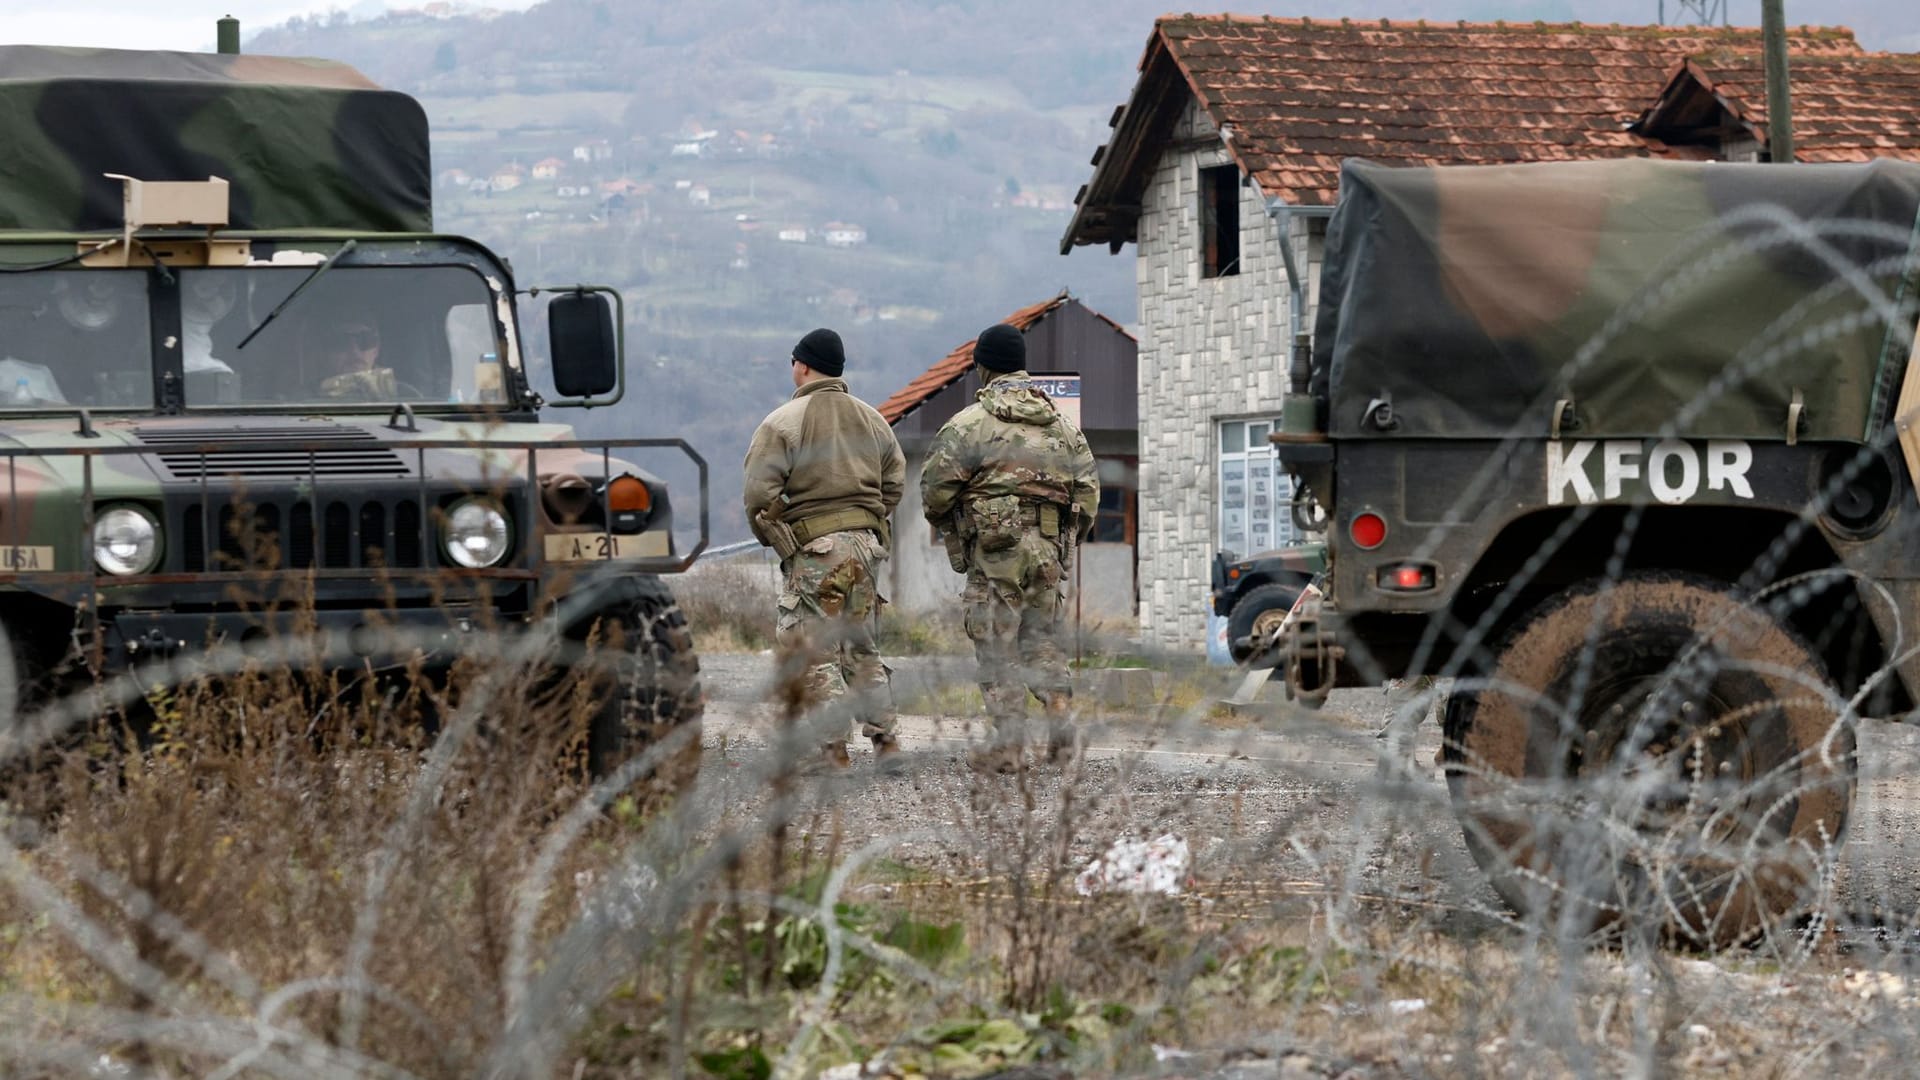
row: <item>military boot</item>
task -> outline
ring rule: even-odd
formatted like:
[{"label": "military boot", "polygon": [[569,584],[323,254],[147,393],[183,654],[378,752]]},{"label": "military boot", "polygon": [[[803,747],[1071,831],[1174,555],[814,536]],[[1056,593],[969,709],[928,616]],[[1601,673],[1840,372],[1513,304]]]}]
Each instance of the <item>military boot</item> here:
[{"label": "military boot", "polygon": [[1048,692],[1045,708],[1048,725],[1048,744],[1045,759],[1051,764],[1067,765],[1076,760],[1080,752],[1076,728],[1072,718],[1072,694],[1065,691]]},{"label": "military boot", "polygon": [[1017,744],[1003,744],[970,751],[968,755],[968,764],[975,772],[1006,775],[1018,772],[1024,763],[1022,748]]},{"label": "military boot", "polygon": [[885,773],[894,774],[903,770],[900,756],[901,750],[897,737],[891,734],[880,734],[871,736],[876,768]]}]

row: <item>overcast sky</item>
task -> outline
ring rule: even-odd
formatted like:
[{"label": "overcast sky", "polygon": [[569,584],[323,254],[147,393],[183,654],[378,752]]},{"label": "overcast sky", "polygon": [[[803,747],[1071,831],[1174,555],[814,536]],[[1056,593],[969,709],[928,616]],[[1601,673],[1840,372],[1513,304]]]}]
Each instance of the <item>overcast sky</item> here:
[{"label": "overcast sky", "polygon": [[[419,6],[422,0],[35,0],[0,0],[0,44],[51,44],[211,51],[218,17],[229,13],[241,18],[243,36],[298,15],[320,14],[337,7],[362,13],[383,8]],[[1548,18],[1649,23],[1656,21],[1659,0],[1397,0],[1385,4],[1370,0],[1217,0],[1203,3],[1169,0],[1167,10],[1327,13],[1369,17],[1389,9],[1403,17],[1411,13],[1434,18]],[[1870,48],[1920,51],[1920,28],[1910,20],[1915,0],[1785,0],[1788,22],[1852,25]],[[1759,25],[1759,0],[1728,0],[1734,23]],[[467,6],[521,10],[537,0],[467,0]],[[686,0],[619,0],[624,3],[672,3]],[[1678,0],[1668,0],[1669,9],[1678,11]]]},{"label": "overcast sky", "polygon": [[[323,14],[334,7],[362,11],[372,8],[419,7],[426,0],[354,0],[350,3],[329,3],[313,0],[0,0],[0,44],[90,45],[100,47],[213,51],[216,21],[228,13],[240,18],[243,37],[297,15]],[[465,6],[515,10],[529,7],[535,0],[479,0]]]}]

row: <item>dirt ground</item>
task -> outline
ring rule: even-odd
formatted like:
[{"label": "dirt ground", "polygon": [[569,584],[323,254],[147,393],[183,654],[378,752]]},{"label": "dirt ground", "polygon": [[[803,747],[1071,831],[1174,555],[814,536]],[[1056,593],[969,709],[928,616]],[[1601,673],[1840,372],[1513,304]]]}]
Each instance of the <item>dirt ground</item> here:
[{"label": "dirt ground", "polygon": [[[1445,781],[1436,763],[1440,737],[1436,713],[1421,717],[1410,738],[1380,736],[1399,711],[1404,725],[1422,701],[1385,690],[1337,690],[1323,710],[1300,711],[1269,685],[1253,706],[1223,719],[1200,708],[1128,710],[1089,706],[1092,737],[1083,786],[1110,795],[1100,805],[1100,824],[1113,836],[1174,831],[1194,837],[1197,876],[1255,874],[1253,865],[1209,866],[1208,850],[1226,851],[1225,838],[1293,818],[1329,833],[1350,833],[1357,807],[1370,783],[1391,780],[1397,797],[1412,797],[1423,809],[1409,825],[1434,858],[1421,869],[1427,888],[1439,887],[1452,902],[1498,909],[1498,900],[1475,868],[1446,806]],[[1867,917],[1892,922],[1920,909],[1920,726],[1869,720],[1860,725],[1860,785],[1836,889],[1840,908],[1854,924]],[[962,766],[965,748],[985,730],[973,716],[902,713],[901,739],[912,767],[904,776],[875,775],[863,740],[851,738],[858,776],[869,778],[878,797],[849,805],[849,826],[860,823],[860,805],[927,807],[961,798],[971,781]],[[703,657],[709,761],[765,745],[779,713],[768,701],[773,662],[769,654],[716,654]],[[970,657],[889,657],[897,700],[911,700],[972,681]],[[1199,678],[1224,699],[1238,683],[1236,672],[1221,670]],[[1414,884],[1381,865],[1382,884],[1406,887]],[[916,797],[895,801],[890,793],[903,787]],[[912,819],[883,826],[942,824]]]},{"label": "dirt ground", "polygon": [[[1192,855],[1187,893],[1219,914],[1258,920],[1297,918],[1319,930],[1369,940],[1387,952],[1377,996],[1339,1007],[1341,1036],[1303,1051],[1304,1009],[1277,1026],[1197,1035],[1193,1057],[1167,1056],[1156,1075],[1190,1077],[1446,1074],[1515,1075],[1722,1074],[1790,1076],[1831,1069],[1908,1071],[1920,983],[1911,983],[1913,913],[1920,908],[1920,731],[1871,720],[1860,727],[1860,784],[1850,836],[1826,903],[1808,928],[1764,948],[1711,955],[1591,949],[1572,960],[1577,977],[1540,960],[1527,927],[1516,922],[1472,863],[1448,806],[1433,715],[1404,730],[1425,703],[1381,690],[1338,692],[1318,713],[1296,710],[1271,686],[1252,710],[1209,709],[1205,694],[1184,708],[1087,709],[1092,750],[1068,789],[1057,771],[1036,769],[1026,785],[1005,784],[1006,799],[1035,819],[1059,812],[1064,797],[1079,805],[1067,859],[1083,867],[1116,840],[1168,836],[1184,841]],[[908,712],[900,718],[907,768],[889,776],[856,744],[855,767],[841,774],[837,814],[851,846],[877,842],[895,860],[952,875],[993,873],[993,856],[979,842],[978,783],[964,765],[964,750],[980,729],[963,716]],[[706,656],[708,782],[765,746],[780,720],[767,701],[771,659],[763,654]],[[896,699],[924,703],[971,681],[969,658],[893,658]],[[1233,691],[1231,671],[1193,677],[1214,697]],[[1451,973],[1427,984],[1409,971]],[[1397,708],[1408,712],[1386,735]]]}]

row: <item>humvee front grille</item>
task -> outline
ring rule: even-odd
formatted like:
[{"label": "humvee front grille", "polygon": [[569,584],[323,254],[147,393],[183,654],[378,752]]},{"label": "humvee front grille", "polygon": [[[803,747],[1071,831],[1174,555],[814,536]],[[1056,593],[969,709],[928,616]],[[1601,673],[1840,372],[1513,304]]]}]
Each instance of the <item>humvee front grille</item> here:
[{"label": "humvee front grille", "polygon": [[[395,450],[381,443],[373,433],[361,428],[281,426],[243,429],[140,428],[134,433],[146,447],[150,447],[173,479],[192,480],[236,475],[245,478],[354,477],[396,477],[410,475],[409,467]],[[289,443],[301,443],[313,449],[283,449]],[[197,448],[217,443],[221,449],[204,451]]]},{"label": "humvee front grille", "polygon": [[[178,535],[182,538],[182,569],[188,572],[316,568],[323,569],[417,569],[427,566],[421,508],[415,500],[403,499],[396,502],[329,500],[320,505],[320,528],[316,537],[314,505],[304,498],[254,503],[242,509],[227,503],[206,514],[199,503],[186,504],[180,512]],[[210,525],[215,530],[216,542],[209,546],[206,533]]]}]

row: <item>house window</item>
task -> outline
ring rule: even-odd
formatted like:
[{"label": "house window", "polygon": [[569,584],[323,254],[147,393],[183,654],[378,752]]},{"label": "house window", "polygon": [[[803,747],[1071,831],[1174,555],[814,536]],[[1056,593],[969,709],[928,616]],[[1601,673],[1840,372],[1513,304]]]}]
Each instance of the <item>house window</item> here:
[{"label": "house window", "polygon": [[1240,267],[1240,177],[1237,165],[1200,168],[1201,273],[1204,279],[1238,274]]},{"label": "house window", "polygon": [[1261,419],[1226,421],[1219,423],[1218,508],[1219,548],[1242,557],[1289,544],[1294,537],[1291,515],[1291,479],[1279,466],[1267,437],[1277,422]]},{"label": "house window", "polygon": [[1135,457],[1101,457],[1096,460],[1100,485],[1099,506],[1090,542],[1101,543],[1133,544],[1136,536],[1138,462]]}]

